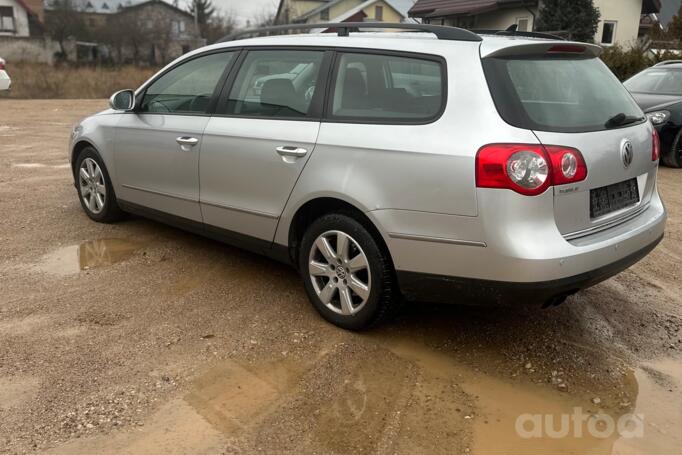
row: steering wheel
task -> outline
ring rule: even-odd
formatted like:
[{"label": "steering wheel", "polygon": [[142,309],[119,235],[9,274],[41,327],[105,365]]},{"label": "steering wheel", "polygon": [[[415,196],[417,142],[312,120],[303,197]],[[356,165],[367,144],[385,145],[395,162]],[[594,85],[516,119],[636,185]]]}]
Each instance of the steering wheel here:
[{"label": "steering wheel", "polygon": [[209,101],[212,95],[210,94],[200,94],[193,98],[190,103],[189,108],[190,112],[205,112],[208,106]]},{"label": "steering wheel", "polygon": [[163,103],[159,101],[154,100],[149,103],[148,108],[149,112],[166,112],[168,113],[172,111]]}]

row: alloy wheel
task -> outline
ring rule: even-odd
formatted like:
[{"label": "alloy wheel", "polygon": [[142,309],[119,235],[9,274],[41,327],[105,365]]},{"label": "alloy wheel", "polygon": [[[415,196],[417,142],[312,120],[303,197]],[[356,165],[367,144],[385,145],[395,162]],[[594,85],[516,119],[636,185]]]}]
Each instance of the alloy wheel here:
[{"label": "alloy wheel", "polygon": [[94,159],[87,157],[81,163],[79,171],[79,184],[81,196],[85,205],[92,213],[97,214],[101,213],[104,208],[106,199],[106,186],[103,173],[100,167]]},{"label": "alloy wheel", "polygon": [[317,237],[311,248],[308,263],[308,272],[315,291],[321,302],[328,308],[336,313],[344,315],[352,315],[360,311],[365,305],[369,297],[371,288],[371,277],[369,263],[367,257],[357,241],[347,234],[337,230],[325,232]]}]

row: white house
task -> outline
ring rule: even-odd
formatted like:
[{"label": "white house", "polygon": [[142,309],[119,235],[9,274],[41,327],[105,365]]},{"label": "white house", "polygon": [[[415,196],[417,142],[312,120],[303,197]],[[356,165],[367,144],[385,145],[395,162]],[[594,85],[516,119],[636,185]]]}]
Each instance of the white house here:
[{"label": "white house", "polygon": [[0,36],[25,37],[30,37],[36,28],[40,28],[43,20],[43,7],[42,0],[0,0]]},{"label": "white house", "polygon": [[[475,29],[488,29],[503,30],[516,23],[519,31],[532,31],[543,0],[418,0],[408,13],[412,17],[420,18],[426,23],[449,25]],[[660,13],[661,5],[660,0],[593,0],[594,6],[600,10],[600,18],[597,32],[594,38],[596,43],[608,46],[618,43],[624,46],[629,46],[635,43],[639,35],[642,14]]]}]

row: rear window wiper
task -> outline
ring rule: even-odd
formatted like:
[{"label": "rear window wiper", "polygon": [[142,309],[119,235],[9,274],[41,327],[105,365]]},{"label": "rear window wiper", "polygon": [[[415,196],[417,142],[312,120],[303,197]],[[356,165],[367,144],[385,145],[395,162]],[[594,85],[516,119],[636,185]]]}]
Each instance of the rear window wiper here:
[{"label": "rear window wiper", "polygon": [[638,122],[644,120],[644,117],[627,115],[624,113],[620,113],[608,119],[605,124],[605,128],[609,129],[630,124]]}]

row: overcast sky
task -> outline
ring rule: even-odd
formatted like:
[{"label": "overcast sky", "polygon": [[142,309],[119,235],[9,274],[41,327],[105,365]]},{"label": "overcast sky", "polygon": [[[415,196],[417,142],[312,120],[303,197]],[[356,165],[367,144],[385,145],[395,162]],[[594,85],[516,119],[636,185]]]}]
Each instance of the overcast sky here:
[{"label": "overcast sky", "polygon": [[[253,23],[255,17],[265,14],[275,14],[279,1],[277,0],[212,0],[214,5],[215,5],[225,13],[229,13],[237,18],[237,19],[243,26],[248,19]],[[173,0],[165,0],[169,2]]]}]

